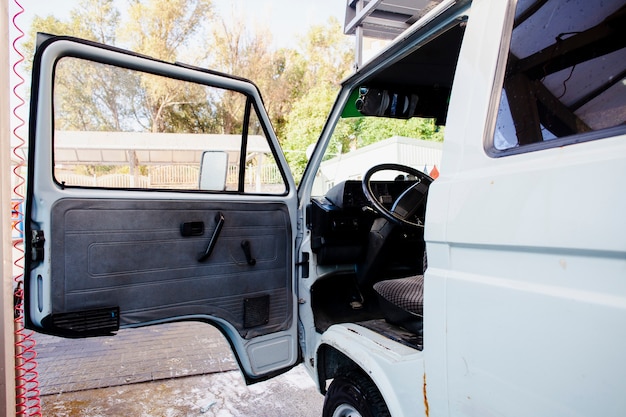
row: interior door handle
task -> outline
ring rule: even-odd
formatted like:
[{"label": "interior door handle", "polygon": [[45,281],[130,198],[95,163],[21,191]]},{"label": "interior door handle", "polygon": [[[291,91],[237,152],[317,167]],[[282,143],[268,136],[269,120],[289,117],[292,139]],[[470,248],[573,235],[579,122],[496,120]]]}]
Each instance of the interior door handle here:
[{"label": "interior door handle", "polygon": [[198,262],[203,262],[208,259],[212,252],[214,248],[225,221],[225,219],[222,213],[219,211],[215,218],[216,222],[216,226],[210,239],[206,249],[200,256],[198,259]]},{"label": "interior door handle", "polygon": [[251,249],[251,245],[249,241],[245,240],[241,242],[241,246],[244,252],[245,257],[248,265],[253,266],[256,264],[256,259],[252,257]]}]

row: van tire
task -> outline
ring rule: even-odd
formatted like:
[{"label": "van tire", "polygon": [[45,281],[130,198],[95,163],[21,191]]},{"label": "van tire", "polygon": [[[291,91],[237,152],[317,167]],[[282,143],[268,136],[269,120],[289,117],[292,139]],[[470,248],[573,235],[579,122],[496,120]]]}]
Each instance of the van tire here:
[{"label": "van tire", "polygon": [[342,376],[336,377],[331,384],[325,396],[323,408],[323,417],[389,417],[391,416],[379,390],[373,382],[366,376],[359,372],[352,372]]}]

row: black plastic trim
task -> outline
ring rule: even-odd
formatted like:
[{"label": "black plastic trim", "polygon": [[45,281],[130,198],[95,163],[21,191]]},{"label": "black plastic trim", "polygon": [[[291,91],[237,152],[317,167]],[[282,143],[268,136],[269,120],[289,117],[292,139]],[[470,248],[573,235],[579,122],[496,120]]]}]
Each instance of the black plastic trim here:
[{"label": "black plastic trim", "polygon": [[488,146],[485,150],[486,154],[493,158],[497,158],[533,152],[581,143],[623,135],[626,135],[626,125],[621,125],[615,127],[589,132],[573,135],[541,142],[515,147],[503,150],[497,150],[494,146],[492,137]]}]

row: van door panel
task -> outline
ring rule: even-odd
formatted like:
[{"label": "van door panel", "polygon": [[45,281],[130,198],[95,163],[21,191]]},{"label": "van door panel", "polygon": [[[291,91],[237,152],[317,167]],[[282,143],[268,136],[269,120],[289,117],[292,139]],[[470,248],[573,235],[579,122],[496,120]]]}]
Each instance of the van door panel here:
[{"label": "van door panel", "polygon": [[[120,306],[120,325],[130,325],[194,314],[204,314],[223,318],[229,321],[244,338],[288,328],[291,320],[291,288],[289,244],[291,233],[287,208],[281,204],[263,204],[252,208],[240,203],[178,202],[174,201],[73,199],[62,199],[53,206],[51,221],[54,240],[51,250],[53,313],[113,306]],[[252,329],[245,325],[246,300],[269,297],[266,303],[267,317],[263,324]],[[216,213],[224,213],[224,226],[209,258],[202,263],[198,259],[207,246],[216,224]],[[180,226],[189,221],[202,222],[206,227],[201,236],[182,236]],[[252,265],[248,264],[241,242],[247,242],[256,262]]]},{"label": "van door panel", "polygon": [[[294,294],[293,254],[297,208],[296,188],[256,87],[250,81],[215,72],[156,60],[112,47],[74,38],[46,36],[40,39],[33,63],[33,82],[30,120],[28,189],[26,205],[25,240],[25,322],[33,330],[69,338],[112,334],[119,328],[137,327],[179,320],[199,320],[218,326],[229,340],[247,381],[254,382],[292,367],[298,360]],[[155,122],[145,105],[146,85],[160,85],[179,97],[181,103],[162,102],[171,111],[170,118]],[[224,178],[208,190],[200,187],[201,157],[204,152],[220,152],[225,162],[218,168]],[[116,88],[112,103],[99,101],[102,78]],[[197,126],[190,120],[184,103],[202,115]],[[237,110],[227,117],[214,109],[224,103]],[[82,90],[66,88],[76,76],[87,86]],[[205,175],[212,175],[207,165]]]}]

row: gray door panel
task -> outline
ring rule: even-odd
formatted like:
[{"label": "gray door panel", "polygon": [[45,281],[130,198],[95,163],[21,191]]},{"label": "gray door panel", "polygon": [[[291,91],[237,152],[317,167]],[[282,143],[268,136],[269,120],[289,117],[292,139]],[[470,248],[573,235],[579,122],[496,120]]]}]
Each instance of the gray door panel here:
[{"label": "gray door panel", "polygon": [[[203,315],[221,318],[232,324],[242,337],[248,338],[290,328],[292,319],[291,234],[287,205],[279,203],[223,203],[197,201],[62,199],[53,204],[51,219],[52,240],[51,244],[52,298],[53,316],[102,308],[119,307],[120,325],[125,326],[183,317]],[[211,254],[204,262],[198,260],[207,247],[215,229],[220,212],[224,217],[224,223]],[[183,224],[192,222],[197,227],[202,223],[204,231],[196,229],[194,235],[184,236],[181,230]],[[248,241],[250,255],[246,256],[242,243]]]}]

